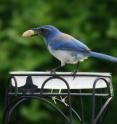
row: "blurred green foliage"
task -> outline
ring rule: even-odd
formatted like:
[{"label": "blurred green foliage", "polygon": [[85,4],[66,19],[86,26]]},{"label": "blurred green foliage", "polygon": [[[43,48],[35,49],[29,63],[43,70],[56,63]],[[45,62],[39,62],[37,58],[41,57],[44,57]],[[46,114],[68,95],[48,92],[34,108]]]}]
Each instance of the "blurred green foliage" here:
[{"label": "blurred green foliage", "polygon": [[[0,89],[0,121],[1,123],[3,113],[4,103],[4,98],[5,88],[7,87],[8,83],[7,79],[9,71],[26,70],[33,71],[47,70],[59,64],[59,62],[49,54],[42,39],[35,37],[27,39],[21,37],[22,32],[33,27],[41,25],[50,24],[56,26],[64,32],[68,33],[82,41],[88,45],[92,50],[112,55],[117,57],[117,1],[115,0],[57,0],[12,0],[1,0],[0,3],[0,84],[1,82]],[[43,106],[41,102],[34,101],[30,101],[28,105],[22,105],[16,115],[16,119],[11,119],[17,122],[17,124],[24,123],[36,124],[37,123],[55,123],[57,124],[62,122],[58,116],[55,116],[55,113],[50,111],[52,109],[42,109],[47,105]],[[116,107],[117,99],[117,94],[116,96],[117,88],[117,75],[116,77],[117,71],[116,65],[117,64],[95,59],[91,58],[82,63],[79,69],[80,71],[111,72],[113,76],[113,82],[115,90],[115,96],[114,98],[108,114],[105,121],[105,124],[115,124],[117,121],[116,115],[117,111],[117,105]],[[63,69],[66,71],[72,71],[74,67],[69,65]],[[78,123],[75,119],[74,124]],[[56,119],[52,120],[54,115]]]}]

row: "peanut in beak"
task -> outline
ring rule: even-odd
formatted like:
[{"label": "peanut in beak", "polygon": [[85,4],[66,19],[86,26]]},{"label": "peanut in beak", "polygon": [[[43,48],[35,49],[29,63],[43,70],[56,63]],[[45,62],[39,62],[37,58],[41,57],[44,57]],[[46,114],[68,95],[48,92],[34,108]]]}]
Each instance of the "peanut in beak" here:
[{"label": "peanut in beak", "polygon": [[34,35],[36,33],[32,30],[29,30],[25,31],[22,35],[22,37],[30,37]]}]

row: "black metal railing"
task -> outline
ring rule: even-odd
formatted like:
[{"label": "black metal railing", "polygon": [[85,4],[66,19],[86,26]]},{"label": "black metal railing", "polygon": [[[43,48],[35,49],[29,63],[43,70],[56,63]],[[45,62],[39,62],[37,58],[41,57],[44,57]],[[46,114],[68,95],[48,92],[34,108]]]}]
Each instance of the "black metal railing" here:
[{"label": "black metal railing", "polygon": [[[94,124],[98,124],[98,122],[101,124],[103,121],[102,115],[104,115],[106,110],[107,109],[109,104],[113,97],[112,86],[111,82],[106,80],[104,76],[97,76],[93,84],[93,88],[92,88],[91,92],[83,92],[82,89],[76,90],[79,92],[71,92],[71,90],[69,84],[64,78],[64,76],[73,76],[69,74],[65,75],[66,74],[58,74],[54,75],[50,74],[40,74],[42,75],[36,74],[13,74],[11,75],[10,76],[10,80],[11,82],[8,88],[6,95],[6,99],[5,103],[6,103],[4,115],[3,120],[3,124],[8,124],[10,119],[11,114],[15,109],[20,104],[25,101],[29,99],[37,99],[42,101],[50,105],[63,116],[66,120],[68,124],[72,124],[73,116],[75,115],[80,122],[81,124],[85,124],[85,119],[84,104],[85,104],[83,101],[84,97],[91,97],[92,99],[92,114],[91,121],[88,123]],[[57,79],[61,81],[66,84],[67,90],[66,89],[65,92],[58,93],[50,92],[45,92],[45,85],[51,80],[55,80],[53,79]],[[56,96],[60,96],[62,97],[67,96],[68,100],[68,104],[67,102],[65,106],[68,110],[69,112],[69,115],[67,115],[54,103],[47,99],[51,99],[53,97],[58,97]],[[34,85],[32,80],[32,76],[49,76],[42,84],[41,88],[40,89],[35,85]],[[80,110],[81,108],[81,113],[78,113],[72,105],[72,96],[76,96],[80,98],[80,103],[81,105]],[[106,90],[106,94],[105,92],[97,93],[96,90],[96,84],[101,80],[103,80],[105,83],[107,87],[105,88]],[[15,77],[16,76],[27,76],[26,83],[24,86],[20,87],[18,87],[17,81]],[[99,112],[96,112],[96,105],[95,101],[97,97],[103,97],[107,100],[100,106],[100,108]],[[60,99],[56,98],[56,102],[57,101],[61,103],[65,103]],[[79,76],[88,76],[86,75],[79,75],[77,74],[76,78],[79,78]],[[12,85],[12,80],[14,80],[14,88]],[[95,75],[91,75],[89,76],[93,76]],[[111,78],[110,76],[109,78]]]}]

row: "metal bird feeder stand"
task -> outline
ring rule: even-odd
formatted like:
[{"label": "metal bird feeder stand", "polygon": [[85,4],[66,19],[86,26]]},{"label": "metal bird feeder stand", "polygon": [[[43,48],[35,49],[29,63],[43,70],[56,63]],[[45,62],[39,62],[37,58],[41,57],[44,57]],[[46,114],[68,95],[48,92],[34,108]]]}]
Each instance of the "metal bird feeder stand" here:
[{"label": "metal bird feeder stand", "polygon": [[[82,124],[86,124],[87,120],[84,118],[86,117],[85,108],[86,103],[84,101],[85,98],[91,98],[91,108],[90,124],[100,124],[103,122],[103,118],[105,114],[109,104],[112,99],[113,95],[113,89],[112,85],[111,74],[109,73],[85,73],[81,72],[77,73],[75,79],[73,79],[73,74],[70,73],[72,72],[58,72],[54,75],[49,72],[10,72],[10,82],[6,95],[6,106],[3,119],[3,124],[7,124],[9,123],[11,114],[18,105],[25,101],[29,99],[35,99],[40,100],[50,105],[64,117],[68,124],[72,124],[72,120],[73,120],[75,116],[80,122]],[[79,98],[80,106],[78,106],[80,110],[80,112],[73,107],[74,104],[77,105],[76,103],[72,102],[72,97],[74,97]],[[63,104],[66,108],[68,110],[68,114],[66,115],[64,111],[59,107],[58,106],[58,102]],[[97,112],[96,110],[97,106],[96,102],[97,98],[100,103],[100,107]],[[58,92],[54,92],[54,90],[60,91]],[[67,101],[65,101],[65,98],[67,98]]]}]

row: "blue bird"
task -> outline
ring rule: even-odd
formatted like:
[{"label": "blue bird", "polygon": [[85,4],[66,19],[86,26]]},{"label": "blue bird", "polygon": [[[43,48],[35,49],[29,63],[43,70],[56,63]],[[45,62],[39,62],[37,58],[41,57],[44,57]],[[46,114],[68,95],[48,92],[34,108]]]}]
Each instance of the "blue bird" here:
[{"label": "blue bird", "polygon": [[84,43],[67,34],[60,31],[60,30],[53,26],[49,25],[43,25],[45,26],[41,26],[28,30],[23,33],[23,37],[38,36],[40,36],[41,35],[44,39],[46,45],[50,53],[61,62],[61,65],[58,67],[53,70],[55,70],[66,65],[67,64],[78,64],[83,61],[89,57],[94,57],[100,59],[104,59],[113,62],[117,63],[117,58],[107,55],[91,51]]}]

